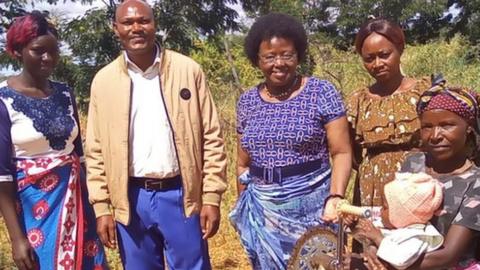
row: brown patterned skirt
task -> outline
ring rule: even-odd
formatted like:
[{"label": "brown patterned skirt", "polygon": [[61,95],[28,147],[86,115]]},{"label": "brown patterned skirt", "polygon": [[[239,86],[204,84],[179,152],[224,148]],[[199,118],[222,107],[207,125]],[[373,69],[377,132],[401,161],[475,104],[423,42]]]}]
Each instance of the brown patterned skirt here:
[{"label": "brown patterned skirt", "polygon": [[354,202],[363,206],[383,206],[383,189],[385,184],[393,180],[396,172],[400,169],[403,162],[408,155],[416,150],[411,150],[409,151],[402,151],[371,153],[366,155],[359,167],[356,179],[356,193],[354,196]]}]

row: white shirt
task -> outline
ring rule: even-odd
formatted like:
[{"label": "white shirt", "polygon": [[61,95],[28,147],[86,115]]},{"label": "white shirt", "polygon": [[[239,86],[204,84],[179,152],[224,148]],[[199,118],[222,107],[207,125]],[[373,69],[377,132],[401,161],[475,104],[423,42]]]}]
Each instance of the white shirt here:
[{"label": "white shirt", "polygon": [[379,246],[377,252],[377,256],[388,262],[397,269],[405,269],[412,265],[424,253],[434,251],[442,246],[444,239],[442,235],[437,231],[435,227],[428,223],[427,225],[421,224],[416,224],[406,227],[392,230],[382,229],[381,230],[384,237]]},{"label": "white shirt", "polygon": [[162,95],[159,74],[159,49],[157,46],[156,51],[157,51],[154,63],[144,72],[139,68],[130,60],[125,51],[124,55],[127,63],[128,73],[132,81],[133,87],[131,97],[130,124],[129,129],[129,175],[135,177],[166,178],[175,176],[179,174],[179,166],[171,128]]}]

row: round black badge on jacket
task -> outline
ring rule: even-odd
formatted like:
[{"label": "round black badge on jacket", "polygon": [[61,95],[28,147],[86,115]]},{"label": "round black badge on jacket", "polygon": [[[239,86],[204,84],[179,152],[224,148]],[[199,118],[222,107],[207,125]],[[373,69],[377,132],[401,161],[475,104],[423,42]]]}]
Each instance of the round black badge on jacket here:
[{"label": "round black badge on jacket", "polygon": [[191,97],[191,93],[189,89],[185,88],[183,88],[182,90],[181,88],[180,94],[181,98],[185,100],[189,100]]}]

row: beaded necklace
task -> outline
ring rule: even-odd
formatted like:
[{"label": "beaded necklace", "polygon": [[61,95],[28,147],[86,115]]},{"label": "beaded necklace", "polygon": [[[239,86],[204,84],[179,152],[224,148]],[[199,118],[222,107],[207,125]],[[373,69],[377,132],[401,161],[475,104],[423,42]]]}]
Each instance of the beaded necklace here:
[{"label": "beaded necklace", "polygon": [[269,89],[265,83],[265,87],[268,98],[273,98],[282,99],[288,97],[297,83],[298,79],[299,76],[296,75],[294,80],[292,84],[284,91],[278,94],[271,93]]}]

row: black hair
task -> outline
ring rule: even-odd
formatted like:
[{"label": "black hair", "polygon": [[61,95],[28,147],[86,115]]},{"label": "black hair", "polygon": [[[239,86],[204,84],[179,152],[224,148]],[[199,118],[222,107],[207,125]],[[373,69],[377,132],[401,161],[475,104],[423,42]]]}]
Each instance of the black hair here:
[{"label": "black hair", "polygon": [[258,62],[258,54],[261,41],[271,40],[274,37],[288,39],[293,41],[299,61],[302,61],[305,57],[307,46],[307,34],[302,24],[295,18],[289,15],[281,13],[269,13],[269,14],[259,17],[251,27],[245,39],[244,48],[247,57],[254,66],[257,66]]},{"label": "black hair", "polygon": [[372,34],[376,33],[383,36],[391,42],[392,42],[399,52],[402,54],[405,46],[405,36],[401,27],[397,24],[391,21],[381,18],[369,20],[360,27],[360,29],[356,35],[355,42],[355,47],[358,54],[361,54],[363,44],[366,38]]}]

